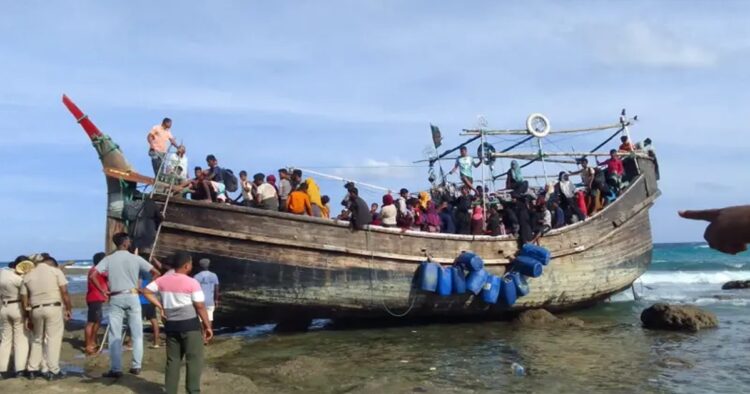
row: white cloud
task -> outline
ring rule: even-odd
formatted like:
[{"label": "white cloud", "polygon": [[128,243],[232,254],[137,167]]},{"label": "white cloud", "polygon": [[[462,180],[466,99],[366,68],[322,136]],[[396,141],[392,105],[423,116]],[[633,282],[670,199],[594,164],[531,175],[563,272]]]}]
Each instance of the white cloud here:
[{"label": "white cloud", "polygon": [[718,61],[718,54],[699,44],[690,42],[670,32],[663,30],[659,30],[643,22],[633,22],[625,25],[622,30],[614,30],[609,34],[597,34],[589,35],[594,38],[600,60],[609,64],[628,64],[655,67],[696,68],[715,66]]}]

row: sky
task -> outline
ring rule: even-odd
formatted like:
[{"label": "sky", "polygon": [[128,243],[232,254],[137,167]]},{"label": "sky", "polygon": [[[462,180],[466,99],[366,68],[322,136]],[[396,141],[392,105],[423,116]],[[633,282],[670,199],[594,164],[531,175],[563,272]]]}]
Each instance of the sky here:
[{"label": "sky", "polygon": [[[611,2],[589,1],[544,2],[326,1],[174,1],[170,2],[26,1],[4,3],[0,19],[0,150],[5,170],[0,175],[4,227],[0,228],[0,260],[9,260],[19,254],[46,251],[61,258],[86,258],[103,248],[106,198],[104,178],[92,145],[61,103],[61,94],[68,94],[104,132],[111,135],[137,170],[151,174],[145,134],[166,115],[174,119],[173,134],[186,145],[191,166],[205,164],[205,155],[215,153],[222,165],[237,171],[270,173],[283,166],[296,166],[396,189],[427,189],[427,167],[412,163],[430,154],[430,123],[440,126],[446,147],[461,143],[460,129],[476,127],[480,115],[491,128],[522,128],[529,113],[540,112],[548,116],[553,129],[614,123],[623,107],[641,120],[630,130],[635,141],[651,136],[660,159],[662,194],[650,213],[655,242],[701,241],[704,225],[677,218],[678,209],[715,207],[747,203],[750,177],[745,157],[750,145],[743,116],[749,104],[750,33],[749,2],[673,1]],[[551,150],[590,149],[609,135],[597,134],[544,140],[544,147]],[[343,190],[341,182],[319,179],[324,194],[332,195],[334,213]],[[560,172],[558,164],[527,167],[526,175]],[[366,201],[379,201],[383,193],[363,189]],[[500,150],[513,139],[495,137],[489,141]],[[506,169],[508,162],[499,161],[495,172]],[[537,150],[528,144],[518,149]]]}]

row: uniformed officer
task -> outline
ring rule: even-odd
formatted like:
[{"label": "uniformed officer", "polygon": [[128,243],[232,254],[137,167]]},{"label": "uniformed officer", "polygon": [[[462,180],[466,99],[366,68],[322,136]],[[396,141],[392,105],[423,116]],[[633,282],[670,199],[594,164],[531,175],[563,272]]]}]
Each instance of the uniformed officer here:
[{"label": "uniformed officer", "polygon": [[[72,308],[70,299],[67,289],[67,281],[62,271],[56,268],[58,263],[52,256],[46,256],[43,261],[36,263],[36,267],[24,276],[21,291],[23,305],[25,310],[30,313],[30,321],[33,332],[33,338],[28,363],[28,374],[31,379],[42,376],[50,380],[55,380],[64,377],[60,369],[59,361],[64,331],[64,322],[71,318]],[[46,353],[43,366],[43,343],[46,337],[47,344]]]},{"label": "uniformed officer", "polygon": [[[34,265],[24,256],[19,256],[15,261],[9,264],[8,269],[0,269],[0,326],[3,330],[0,334],[0,378],[7,378],[21,375],[25,372],[29,350],[29,335],[24,325],[26,314],[21,304],[21,294],[23,266]],[[14,356],[14,374],[7,373],[12,352]]]}]

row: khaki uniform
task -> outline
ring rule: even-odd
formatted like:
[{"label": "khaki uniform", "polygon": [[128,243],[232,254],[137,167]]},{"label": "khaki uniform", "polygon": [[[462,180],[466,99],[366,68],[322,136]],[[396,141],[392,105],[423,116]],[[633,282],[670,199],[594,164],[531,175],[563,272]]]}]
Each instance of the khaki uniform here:
[{"label": "khaki uniform", "polygon": [[10,269],[0,270],[0,326],[2,330],[0,333],[0,373],[4,373],[8,371],[9,364],[12,352],[14,356],[14,367],[16,372],[26,370],[27,361],[29,350],[29,333],[25,328],[20,299],[20,289],[22,285],[22,276],[18,275]]},{"label": "khaki uniform", "polygon": [[[21,294],[28,295],[31,308],[31,318],[33,325],[33,339],[28,364],[28,371],[35,371],[50,372],[56,374],[60,372],[59,360],[64,330],[64,324],[62,298],[60,290],[61,286],[67,285],[67,281],[62,271],[43,263],[24,276]],[[43,363],[43,343],[46,337],[47,345],[45,359],[46,369]]]}]

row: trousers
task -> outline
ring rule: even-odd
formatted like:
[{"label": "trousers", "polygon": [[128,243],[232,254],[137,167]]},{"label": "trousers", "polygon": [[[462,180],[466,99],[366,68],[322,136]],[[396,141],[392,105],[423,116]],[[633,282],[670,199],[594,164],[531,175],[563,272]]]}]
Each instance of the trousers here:
[{"label": "trousers", "polygon": [[140,300],[137,295],[129,294],[123,294],[110,297],[109,324],[109,337],[110,367],[111,371],[122,372],[122,345],[123,323],[125,316],[127,316],[133,347],[131,368],[141,369],[143,354],[143,332]]},{"label": "trousers", "polygon": [[167,355],[165,377],[165,386],[167,394],[177,394],[179,385],[181,364],[184,357],[186,364],[186,378],[185,382],[186,392],[190,394],[195,394],[200,393],[200,383],[203,366],[203,338],[200,330],[184,332],[169,332],[166,334],[167,340]]},{"label": "trousers", "polygon": [[[33,326],[33,339],[28,361],[28,371],[35,371],[50,372],[56,374],[60,372],[60,367],[59,362],[63,336],[64,332],[64,322],[62,306],[48,306],[31,310],[31,318]],[[46,339],[46,347],[44,343]]]},{"label": "trousers", "polygon": [[2,331],[0,331],[0,373],[7,372],[12,353],[13,353],[14,367],[16,372],[26,370],[27,363],[30,345],[30,337],[29,332],[25,329],[24,324],[23,316],[21,312],[21,303],[15,303],[0,306],[0,327],[2,327]]}]

